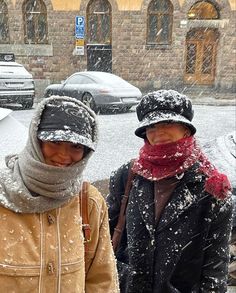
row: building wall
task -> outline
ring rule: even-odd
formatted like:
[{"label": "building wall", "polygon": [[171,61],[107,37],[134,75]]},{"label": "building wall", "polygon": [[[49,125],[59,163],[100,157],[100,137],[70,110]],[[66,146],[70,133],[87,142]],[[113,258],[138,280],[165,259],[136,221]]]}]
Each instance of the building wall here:
[{"label": "building wall", "polygon": [[[146,18],[148,5],[151,0],[110,0],[112,11],[112,42],[113,72],[141,88],[144,92],[149,89],[164,87],[184,88],[186,86],[183,79],[185,67],[185,46],[186,34],[193,24],[187,20],[187,12],[196,1],[172,0],[174,11],[173,33],[171,46],[150,48],[146,44]],[[52,0],[44,0],[47,10],[49,43],[45,45],[24,45],[22,10],[23,0],[6,1],[8,6],[10,30],[10,44],[0,44],[0,52],[15,52],[17,62],[24,64],[33,75],[36,82],[38,99],[42,96],[44,88],[50,83],[59,82],[74,72],[87,69],[86,50],[84,56],[75,56],[73,52],[75,47],[74,24],[76,15],[86,16],[86,10],[89,0]],[[235,23],[236,15],[235,0],[222,0],[214,3],[219,6],[221,18],[216,21],[207,21],[196,26],[217,27],[220,33],[220,37],[217,54],[216,73],[214,88],[223,91],[234,91],[236,82],[235,73],[236,54],[235,41]]]}]

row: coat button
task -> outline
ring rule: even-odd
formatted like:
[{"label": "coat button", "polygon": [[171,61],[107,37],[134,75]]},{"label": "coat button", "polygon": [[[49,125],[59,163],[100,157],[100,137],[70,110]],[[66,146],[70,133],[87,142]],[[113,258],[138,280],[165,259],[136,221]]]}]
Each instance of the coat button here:
[{"label": "coat button", "polygon": [[55,223],[55,217],[51,214],[47,214],[48,223],[50,224],[50,225]]},{"label": "coat button", "polygon": [[47,270],[49,275],[51,275],[55,273],[55,267],[53,262],[49,262],[47,266]]}]

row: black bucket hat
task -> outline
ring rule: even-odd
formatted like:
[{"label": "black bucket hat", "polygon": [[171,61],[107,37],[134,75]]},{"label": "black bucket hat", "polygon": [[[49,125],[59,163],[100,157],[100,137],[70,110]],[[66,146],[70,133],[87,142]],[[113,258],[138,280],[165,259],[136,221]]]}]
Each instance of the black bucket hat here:
[{"label": "black bucket hat", "polygon": [[190,130],[192,135],[196,133],[196,129],[191,122],[193,118],[194,114],[192,107],[192,103],[188,97],[176,91],[172,90],[159,90],[147,94],[143,96],[141,100],[136,109],[137,116],[139,121],[140,121],[139,126],[135,131],[135,134],[139,137],[146,138],[146,128],[151,125],[158,123],[165,122],[181,123],[187,126]]},{"label": "black bucket hat", "polygon": [[46,104],[44,109],[42,113],[40,123],[38,127],[37,138],[43,141],[62,141],[69,142],[86,146],[90,149],[95,150],[94,134],[94,130],[95,120],[86,108],[68,99],[68,101],[57,100],[53,100]]}]

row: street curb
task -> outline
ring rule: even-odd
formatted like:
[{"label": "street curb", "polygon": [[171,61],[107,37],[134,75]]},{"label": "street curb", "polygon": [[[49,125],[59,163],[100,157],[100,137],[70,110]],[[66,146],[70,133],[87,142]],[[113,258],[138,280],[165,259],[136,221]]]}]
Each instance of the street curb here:
[{"label": "street curb", "polygon": [[223,99],[205,98],[197,99],[195,98],[191,98],[192,104],[197,105],[201,105],[218,106],[235,106],[236,104],[236,99]]}]

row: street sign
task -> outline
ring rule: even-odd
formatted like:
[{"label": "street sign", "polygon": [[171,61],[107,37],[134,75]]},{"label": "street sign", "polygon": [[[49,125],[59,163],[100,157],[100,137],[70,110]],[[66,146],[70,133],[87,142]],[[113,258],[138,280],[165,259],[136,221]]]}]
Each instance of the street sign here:
[{"label": "street sign", "polygon": [[84,46],[76,46],[74,52],[75,55],[84,55]]},{"label": "street sign", "polygon": [[85,35],[85,20],[84,16],[76,16],[75,19],[75,35],[76,39],[84,39]]},{"label": "street sign", "polygon": [[84,39],[76,39],[76,46],[84,46]]}]

